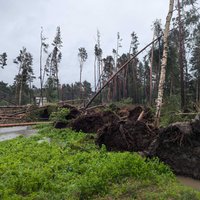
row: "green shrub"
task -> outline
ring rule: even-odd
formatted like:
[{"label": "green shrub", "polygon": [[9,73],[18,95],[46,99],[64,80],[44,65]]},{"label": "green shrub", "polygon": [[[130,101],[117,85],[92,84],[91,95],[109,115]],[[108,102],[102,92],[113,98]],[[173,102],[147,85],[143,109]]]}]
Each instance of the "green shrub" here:
[{"label": "green shrub", "polygon": [[161,112],[161,126],[167,126],[172,123],[178,122],[187,121],[193,118],[195,116],[189,115],[178,115],[180,114],[177,114],[181,112],[181,108],[180,104],[181,100],[180,101],[180,96],[174,95],[171,96],[166,98],[163,105]]},{"label": "green shrub", "polygon": [[57,121],[61,122],[65,122],[63,123],[67,122],[66,118],[67,116],[70,112],[70,110],[66,108],[57,108],[59,109],[55,112],[52,112],[50,116],[50,120],[54,122],[59,122]]}]

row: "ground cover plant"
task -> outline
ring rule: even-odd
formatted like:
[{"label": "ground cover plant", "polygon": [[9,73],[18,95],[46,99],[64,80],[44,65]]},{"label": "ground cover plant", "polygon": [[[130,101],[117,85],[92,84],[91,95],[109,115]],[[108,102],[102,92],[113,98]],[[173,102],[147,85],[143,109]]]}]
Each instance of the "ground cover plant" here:
[{"label": "ground cover plant", "polygon": [[0,199],[10,200],[27,199],[43,200],[50,199],[54,200],[87,199],[182,199],[200,199],[200,194],[196,191],[184,187],[178,184],[171,170],[157,159],[150,160],[146,160],[135,153],[126,152],[122,153],[111,152],[107,152],[104,146],[99,150],[94,144],[94,135],[77,132],[67,129],[56,130],[49,125],[43,125],[39,127],[39,134],[29,138],[21,137],[8,141],[0,142]]}]

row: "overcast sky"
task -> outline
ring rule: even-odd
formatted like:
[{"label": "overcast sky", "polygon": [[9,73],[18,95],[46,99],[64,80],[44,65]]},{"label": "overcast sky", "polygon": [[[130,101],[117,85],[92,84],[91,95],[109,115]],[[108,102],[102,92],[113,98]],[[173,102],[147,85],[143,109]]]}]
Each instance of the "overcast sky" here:
[{"label": "overcast sky", "polygon": [[[39,77],[39,62],[40,36],[41,25],[43,26],[44,34],[48,39],[50,45],[56,33],[56,27],[60,25],[63,44],[62,52],[63,58],[59,68],[59,76],[62,83],[71,83],[79,80],[79,65],[77,56],[79,47],[85,47],[88,53],[88,59],[84,66],[82,80],[87,80],[92,83],[93,81],[94,46],[96,42],[96,33],[98,28],[101,35],[101,46],[103,50],[103,56],[112,55],[112,49],[116,47],[117,32],[119,32],[122,39],[122,47],[118,53],[128,52],[128,48],[131,40],[130,34],[134,31],[137,33],[141,48],[147,44],[152,40],[152,32],[151,28],[152,22],[156,19],[161,19],[164,26],[168,8],[168,0],[0,0],[0,25],[1,29],[0,36],[0,53],[6,52],[8,56],[8,64],[4,70],[0,69],[0,80],[12,84],[15,76],[18,70],[17,66],[13,63],[13,59],[19,55],[19,51],[24,46],[33,56],[34,61],[33,66],[36,77]],[[39,85],[37,80],[34,85]]]}]

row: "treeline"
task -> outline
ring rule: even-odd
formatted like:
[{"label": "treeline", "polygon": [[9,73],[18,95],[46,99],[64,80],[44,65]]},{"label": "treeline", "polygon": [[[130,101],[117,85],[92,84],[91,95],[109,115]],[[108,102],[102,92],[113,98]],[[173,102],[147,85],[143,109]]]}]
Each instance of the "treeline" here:
[{"label": "treeline", "polygon": [[[80,86],[81,84],[83,88],[82,93],[83,97],[82,101],[84,101],[88,100],[92,96],[94,92],[92,90],[91,85],[88,81],[83,81],[83,83],[77,82],[70,84],[62,84],[62,85],[59,89],[59,101],[74,100],[78,100],[80,96]],[[14,84],[13,85],[9,85],[1,80],[0,85],[0,106],[11,105],[18,105],[18,99],[16,99],[16,88]],[[36,103],[35,98],[36,97],[40,97],[41,91],[39,90],[41,89],[34,86],[30,88],[29,88],[27,84],[26,86],[23,90],[23,92],[22,105],[27,104],[32,104]],[[46,97],[48,102],[54,102],[58,101],[57,96],[57,89],[55,88],[50,91],[48,87],[47,88],[43,88],[43,93],[45,98]]]}]

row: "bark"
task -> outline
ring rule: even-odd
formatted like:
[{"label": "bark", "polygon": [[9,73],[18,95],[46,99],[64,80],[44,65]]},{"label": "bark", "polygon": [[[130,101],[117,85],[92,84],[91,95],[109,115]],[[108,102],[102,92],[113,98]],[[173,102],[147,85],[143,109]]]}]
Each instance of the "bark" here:
[{"label": "bark", "polygon": [[181,108],[184,109],[185,105],[185,96],[184,75],[184,50],[183,45],[184,47],[183,40],[183,31],[181,19],[180,4],[180,0],[178,0],[178,16],[179,32],[179,60],[180,74],[181,84],[180,82],[181,86]]},{"label": "bark", "polygon": [[95,55],[94,68],[94,87],[96,93],[96,86],[97,88],[96,83],[96,57]]},{"label": "bark", "polygon": [[168,49],[168,37],[169,33],[170,23],[172,17],[174,4],[174,0],[170,0],[169,5],[169,9],[168,14],[166,20],[164,35],[164,45],[162,61],[161,66],[161,72],[159,84],[158,91],[158,95],[156,108],[155,123],[155,127],[158,127],[159,125],[160,115],[163,99],[164,87],[166,72],[167,59]]},{"label": "bark", "polygon": [[80,99],[82,99],[82,72],[83,64],[81,60],[80,67]]},{"label": "bark", "polygon": [[124,86],[123,90],[124,90],[123,94],[123,98],[127,98],[127,80],[128,82],[127,77],[127,70],[128,72],[127,66],[124,70],[124,81],[123,88]]},{"label": "bark", "polygon": [[[153,66],[154,52],[154,42],[152,45],[151,53],[151,57],[150,70],[150,75],[149,73],[150,79],[149,78],[150,83],[150,87],[149,90],[150,88],[149,100],[149,104],[152,105],[152,70]],[[153,41],[154,41],[155,37],[155,31],[154,29],[153,37]]]},{"label": "bark", "polygon": [[43,105],[43,92],[42,88],[43,86],[42,71],[42,46],[43,48],[42,41],[42,30],[41,32],[40,39],[41,39],[40,54],[40,102],[41,100],[40,105],[44,106]]},{"label": "bark", "polygon": [[21,105],[22,101],[22,95],[23,85],[23,81],[21,79],[20,83],[19,96],[19,105]]}]

